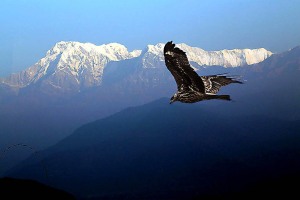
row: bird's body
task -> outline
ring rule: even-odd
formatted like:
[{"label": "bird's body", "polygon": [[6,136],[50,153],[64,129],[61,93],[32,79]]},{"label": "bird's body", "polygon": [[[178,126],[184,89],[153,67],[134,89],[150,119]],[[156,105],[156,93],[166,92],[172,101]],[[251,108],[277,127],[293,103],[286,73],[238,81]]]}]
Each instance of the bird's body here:
[{"label": "bird's body", "polygon": [[231,77],[229,77],[224,74],[215,75],[209,76],[199,76],[190,65],[187,57],[185,52],[177,47],[171,41],[166,43],[164,50],[165,63],[168,69],[173,76],[177,84],[177,91],[170,100],[170,104],[175,101],[179,101],[185,103],[193,103],[204,100],[218,99],[225,100],[230,100],[230,95],[217,95],[217,93],[221,87],[233,83],[243,83]]},{"label": "bird's body", "polygon": [[229,100],[230,100],[230,96],[228,95],[219,95],[202,93],[198,91],[196,91],[192,88],[186,89],[187,88],[180,90],[177,91],[171,99],[171,102],[174,102],[174,100],[177,101],[175,100],[185,103],[193,103],[204,100],[216,99]]}]

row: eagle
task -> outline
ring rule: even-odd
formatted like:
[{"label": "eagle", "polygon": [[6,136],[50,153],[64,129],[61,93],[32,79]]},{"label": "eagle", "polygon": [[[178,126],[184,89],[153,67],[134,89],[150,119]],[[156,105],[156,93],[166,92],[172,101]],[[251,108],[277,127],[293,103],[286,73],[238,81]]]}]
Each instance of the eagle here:
[{"label": "eagle", "polygon": [[236,79],[225,74],[221,74],[206,76],[199,76],[194,70],[191,66],[187,57],[186,52],[175,46],[171,40],[165,44],[164,48],[164,52],[165,64],[167,68],[171,73],[176,81],[177,87],[177,92],[172,96],[170,100],[170,104],[176,101],[187,103],[193,103],[205,100],[209,100],[216,99],[229,101],[231,100],[230,95],[216,95],[222,86],[228,85],[232,83],[237,83],[241,84],[244,83]]}]

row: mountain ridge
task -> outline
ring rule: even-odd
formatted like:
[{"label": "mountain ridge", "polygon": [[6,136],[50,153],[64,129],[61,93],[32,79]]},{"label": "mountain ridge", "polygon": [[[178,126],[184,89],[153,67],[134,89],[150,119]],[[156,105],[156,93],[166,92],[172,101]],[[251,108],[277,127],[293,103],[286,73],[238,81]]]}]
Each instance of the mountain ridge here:
[{"label": "mountain ridge", "polygon": [[[6,85],[0,85],[0,110],[1,144],[5,146],[14,143],[26,143],[37,146],[37,149],[53,144],[64,137],[70,134],[72,130],[83,124],[108,116],[130,106],[141,105],[162,97],[170,98],[176,90],[176,84],[173,77],[165,66],[164,62],[159,62],[154,67],[144,68],[142,57],[137,57],[121,61],[111,61],[105,68],[101,87],[93,87],[70,96],[63,94],[58,96],[50,91],[46,95],[32,86],[24,89],[16,97],[10,94]],[[242,85],[232,85],[222,88],[221,93],[231,95],[234,102],[227,103],[215,101],[202,102],[200,103],[218,115],[226,113],[231,115],[260,114],[290,120],[299,120],[299,90],[294,86],[299,84],[299,48],[294,48],[293,50],[273,55],[260,63],[243,67],[225,68],[221,66],[207,67],[199,67],[199,75],[207,75],[223,73],[234,75],[241,75],[247,82]],[[190,62],[193,66],[198,67],[196,62]],[[286,92],[290,88],[294,92]]]},{"label": "mountain ridge", "polygon": [[[159,192],[163,192],[168,195],[175,194],[183,196],[178,199],[193,199],[191,198],[182,198],[191,195],[207,194],[214,195],[219,193],[225,195],[230,191],[236,194],[246,189],[254,183],[271,177],[280,178],[290,173],[299,174],[300,163],[297,154],[292,150],[295,148],[299,149],[299,121],[287,121],[269,118],[264,116],[242,116],[228,117],[213,113],[203,104],[176,104],[170,105],[167,98],[161,98],[144,105],[127,108],[106,118],[97,120],[84,125],[75,130],[72,134],[41,153],[39,159],[31,157],[9,172],[8,175],[21,178],[29,178],[48,183],[83,198],[93,194],[100,199],[105,197],[108,193],[111,198],[116,194],[123,193],[128,195],[154,195],[153,199],[163,199]],[[40,160],[46,163],[51,181],[46,179],[40,165]],[[281,152],[274,155],[274,149]]]},{"label": "mountain ridge", "polygon": [[[124,45],[117,43],[110,43],[97,46],[91,43],[83,43],[71,41],[62,41],[55,44],[51,49],[47,51],[46,55],[31,67],[18,73],[13,74],[5,78],[0,78],[0,84],[8,86],[17,91],[23,88],[34,85],[39,87],[43,90],[61,90],[64,92],[77,92],[92,87],[102,85],[103,71],[109,62],[121,62],[125,60],[136,58],[141,59],[143,68],[156,68],[164,63],[163,50],[164,44],[160,43],[153,45],[148,45],[144,50],[134,50],[130,52]],[[271,56],[273,53],[262,48],[258,49],[239,49],[215,51],[206,51],[197,47],[192,47],[182,43],[177,46],[187,52],[188,59],[200,66],[216,65],[227,67],[234,67],[258,63]]]}]

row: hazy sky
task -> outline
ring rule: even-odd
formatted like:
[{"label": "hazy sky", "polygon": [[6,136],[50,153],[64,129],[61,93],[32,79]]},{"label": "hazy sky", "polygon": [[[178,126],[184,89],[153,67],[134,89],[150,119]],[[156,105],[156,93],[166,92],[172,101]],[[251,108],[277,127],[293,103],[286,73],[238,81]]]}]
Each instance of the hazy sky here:
[{"label": "hazy sky", "polygon": [[206,50],[215,50],[239,48],[258,48],[263,47],[274,52],[281,52],[300,45],[300,0],[179,0],[151,0],[147,1],[139,0],[85,0],[81,1],[75,0],[1,0],[0,9],[0,76],[5,76],[10,73],[19,71],[32,65],[45,55],[46,51],[60,41],[70,41],[89,42],[99,45],[112,42],[117,42],[127,46],[129,50],[142,49],[147,45],[172,40],[176,43],[185,43],[191,46],[196,46]]}]

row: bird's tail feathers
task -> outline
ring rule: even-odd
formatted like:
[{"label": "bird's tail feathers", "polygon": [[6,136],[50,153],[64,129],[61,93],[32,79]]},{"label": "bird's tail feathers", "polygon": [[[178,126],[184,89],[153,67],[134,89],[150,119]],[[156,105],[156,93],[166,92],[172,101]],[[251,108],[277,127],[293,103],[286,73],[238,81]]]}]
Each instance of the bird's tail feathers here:
[{"label": "bird's tail feathers", "polygon": [[210,100],[211,99],[217,99],[222,100],[231,101],[230,95],[207,95],[206,99]]}]

